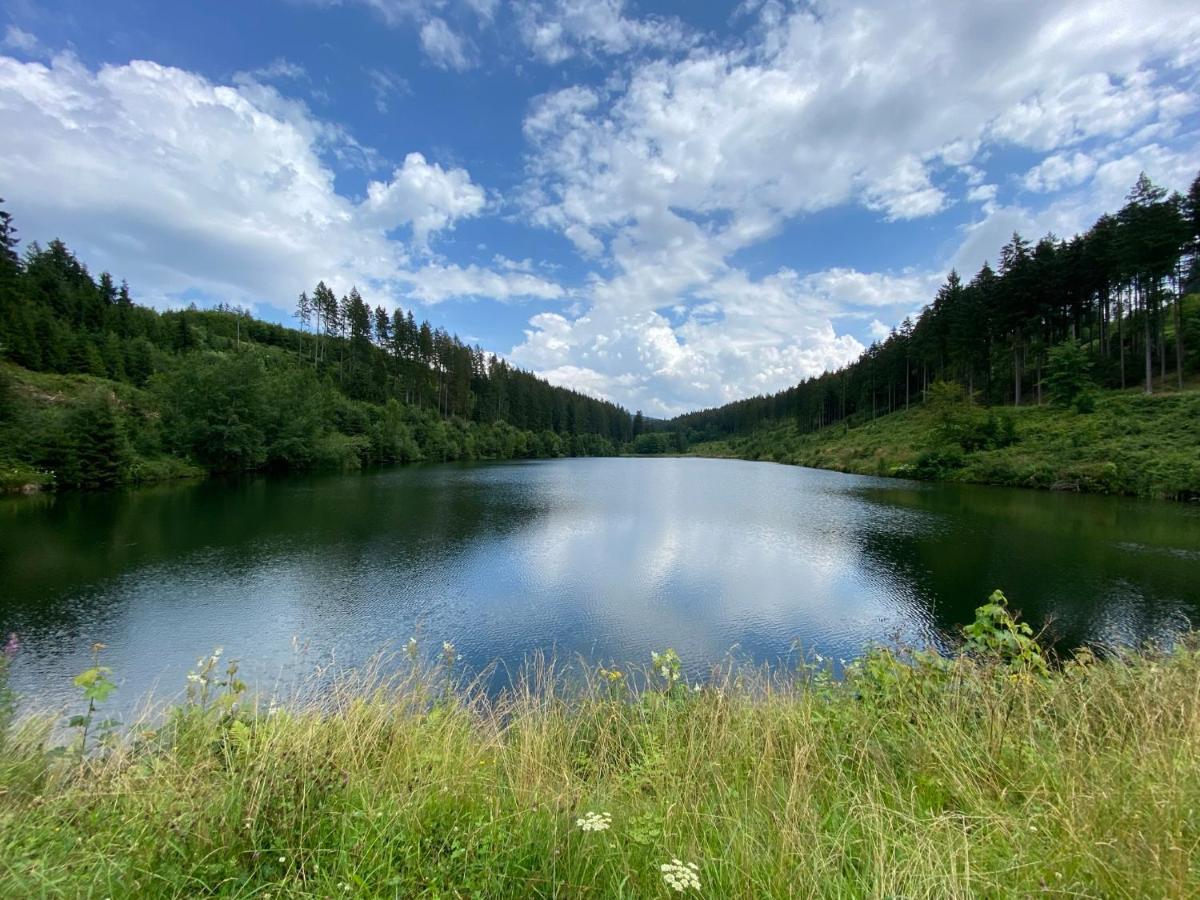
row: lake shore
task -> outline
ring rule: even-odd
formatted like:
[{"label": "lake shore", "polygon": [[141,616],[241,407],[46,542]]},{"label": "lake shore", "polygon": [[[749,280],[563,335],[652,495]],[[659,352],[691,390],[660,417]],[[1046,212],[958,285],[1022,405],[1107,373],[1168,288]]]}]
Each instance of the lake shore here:
[{"label": "lake shore", "polygon": [[938,412],[918,405],[849,427],[840,424],[812,432],[801,432],[792,422],[766,426],[751,434],[692,446],[691,455],[771,461],[850,473],[1076,492],[1125,495],[1156,499],[1198,500],[1200,491],[1200,390],[1193,388],[1147,396],[1137,391],[1109,391],[1099,395],[1093,412],[1083,413],[1047,405],[997,409],[995,415],[1012,419],[1016,439],[1004,446],[976,446],[969,449],[942,437]]},{"label": "lake shore", "polygon": [[102,711],[91,715],[88,758],[50,748],[51,720],[33,717],[14,727],[0,746],[0,816],[6,837],[0,856],[0,890],[6,896],[168,897],[211,893],[235,897],[667,896],[760,897],[819,896],[1026,896],[1041,892],[1114,896],[1189,896],[1200,890],[1196,797],[1200,791],[1200,651],[1192,636],[1169,651],[1097,658],[1086,651],[1050,670],[1020,653],[966,653],[950,658],[876,650],[836,681],[818,658],[799,671],[722,670],[697,688],[679,680],[676,658],[663,654],[638,690],[627,673],[594,670],[583,684],[550,665],[534,667],[498,702],[456,679],[452,651],[431,667],[413,661],[391,677],[370,669],[348,674],[318,696],[255,706],[220,657],[204,661],[191,680],[189,699],[103,749],[95,743]]}]

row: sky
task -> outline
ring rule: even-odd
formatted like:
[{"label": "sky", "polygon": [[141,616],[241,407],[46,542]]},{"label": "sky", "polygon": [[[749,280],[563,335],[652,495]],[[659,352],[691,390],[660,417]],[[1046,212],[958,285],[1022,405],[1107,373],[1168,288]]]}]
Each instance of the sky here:
[{"label": "sky", "polygon": [[660,417],[776,390],[847,362],[928,301],[953,267],[968,278],[1017,230],[1028,237],[1071,236],[1120,204],[1141,170],[1166,188],[1184,190],[1200,168],[1200,15],[1179,0],[819,2],[626,2],[614,0],[222,0],[194,3],[5,0],[0,7],[0,193],[25,242],[61,237],[91,269],[129,280],[135,300],[162,309],[227,302],[288,323],[297,295],[323,279],[341,294],[355,285],[371,304],[402,307],[553,381]]}]

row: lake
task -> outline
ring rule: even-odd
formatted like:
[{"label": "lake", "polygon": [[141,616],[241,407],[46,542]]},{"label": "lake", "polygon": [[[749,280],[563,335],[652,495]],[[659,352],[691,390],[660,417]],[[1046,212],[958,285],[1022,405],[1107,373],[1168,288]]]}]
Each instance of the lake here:
[{"label": "lake", "polygon": [[243,674],[261,687],[322,662],[354,665],[415,635],[431,656],[450,640],[466,665],[477,668],[497,659],[513,665],[537,650],[599,662],[648,662],[650,650],[676,647],[693,678],[730,653],[743,660],[794,663],[801,651],[850,660],[869,642],[893,639],[941,645],[998,586],[1037,628],[1046,625],[1060,646],[1168,639],[1200,614],[1200,506],[862,477],[764,463],[686,458],[617,458],[410,467],[367,473],[172,485],[118,493],[7,498],[0,503],[0,633],[17,632],[23,647],[13,664],[13,685],[29,705],[58,705],[75,697],[70,678],[88,664],[90,644],[102,641],[125,707],[153,688],[158,695],[176,694],[197,657],[219,646],[243,662]]}]

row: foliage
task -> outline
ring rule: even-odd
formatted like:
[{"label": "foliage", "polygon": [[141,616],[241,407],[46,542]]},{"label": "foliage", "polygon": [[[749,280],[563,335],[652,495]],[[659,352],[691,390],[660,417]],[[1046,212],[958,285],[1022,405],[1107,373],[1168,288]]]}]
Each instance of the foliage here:
[{"label": "foliage", "polygon": [[612,694],[606,678],[581,682],[547,666],[529,668],[505,696],[489,699],[439,665],[404,658],[298,688],[294,698],[270,705],[216,700],[237,686],[209,656],[193,675],[212,678],[207,702],[199,694],[79,761],[49,754],[56,739],[36,717],[16,726],[0,748],[1,796],[0,893],[5,896],[550,897],[666,896],[678,890],[714,897],[975,896],[1192,896],[1200,892],[1200,873],[1192,863],[1200,834],[1194,799],[1200,791],[1200,654],[1192,637],[1172,649],[1098,658],[1085,650],[1044,673],[1022,669],[1006,605],[995,598],[985,605],[964,654],[946,655],[879,647],[846,667],[841,681],[800,671],[725,668],[709,677],[701,691],[665,697],[657,687]]},{"label": "foliage", "polygon": [[663,680],[666,689],[669,693],[680,681],[682,677],[682,662],[677,652],[671,647],[660,653],[656,651],[652,652],[652,671]]},{"label": "foliage", "polygon": [[[112,669],[99,664],[99,655],[105,648],[105,644],[97,643],[92,645],[93,665],[79,674],[73,679],[73,683],[79,690],[83,699],[87,701],[85,714],[70,717],[68,727],[78,730],[76,749],[79,758],[83,759],[88,749],[88,739],[98,706],[106,701],[116,688],[116,684],[112,679]],[[116,719],[107,719],[98,723],[101,744],[111,740],[119,723]]]},{"label": "foliage", "polygon": [[1078,342],[1072,339],[1064,342],[1051,349],[1048,354],[1048,364],[1047,385],[1051,402],[1063,407],[1073,408],[1082,413],[1091,413],[1095,407],[1095,385],[1091,378],[1092,360]]},{"label": "foliage", "polygon": [[1010,415],[997,413],[994,409],[981,410],[970,398],[964,397],[961,387],[951,382],[938,381],[931,386],[927,404],[937,423],[937,427],[933,434],[935,448],[956,445],[965,452],[1006,447],[1016,442],[1017,438],[1013,419]]},{"label": "foliage", "polygon": [[1018,621],[1008,608],[1008,600],[1000,590],[995,590],[984,605],[977,608],[975,621],[962,629],[968,651],[995,658],[1008,665],[1045,674],[1047,670],[1045,659],[1028,623]]}]

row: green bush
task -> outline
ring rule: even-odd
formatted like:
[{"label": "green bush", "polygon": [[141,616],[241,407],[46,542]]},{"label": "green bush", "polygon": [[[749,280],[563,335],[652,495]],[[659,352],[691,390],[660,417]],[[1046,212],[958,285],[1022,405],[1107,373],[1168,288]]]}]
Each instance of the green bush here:
[{"label": "green bush", "polygon": [[935,480],[942,479],[962,468],[966,464],[963,452],[958,447],[940,447],[923,451],[918,457],[912,470],[916,477],[927,480]]},{"label": "green bush", "polygon": [[1073,338],[1049,349],[1046,381],[1051,402],[1062,407],[1075,409],[1081,413],[1091,413],[1095,407],[1095,385],[1091,374],[1093,362],[1090,354]]}]

